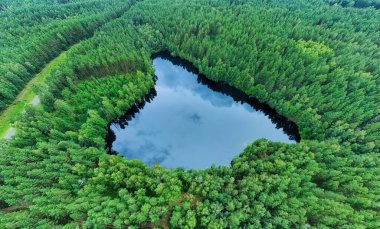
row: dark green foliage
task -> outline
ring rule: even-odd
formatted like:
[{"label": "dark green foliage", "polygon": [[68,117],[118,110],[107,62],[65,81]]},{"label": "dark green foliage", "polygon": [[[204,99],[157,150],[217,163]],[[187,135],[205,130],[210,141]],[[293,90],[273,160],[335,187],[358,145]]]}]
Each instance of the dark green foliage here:
[{"label": "dark green foliage", "polygon": [[355,7],[360,8],[373,7],[377,9],[380,9],[380,1],[378,0],[325,0],[329,3],[333,5],[334,4],[339,4],[343,6],[344,7]]},{"label": "dark green foliage", "polygon": [[[29,108],[16,125],[18,134],[11,140],[0,144],[0,228],[63,228],[85,227],[89,228],[124,227],[139,228],[228,228],[380,228],[380,222],[380,134],[380,31],[380,12],[372,8],[356,9],[332,6],[323,0],[223,1],[193,1],[146,0],[134,4],[125,14],[101,27],[88,39],[69,49],[64,60],[54,67],[43,86],[38,89],[43,106]],[[299,144],[276,143],[265,140],[255,141],[231,162],[231,166],[212,167],[203,171],[177,169],[151,168],[139,161],[106,154],[104,138],[106,133],[106,125],[140,100],[154,85],[150,55],[163,49],[192,62],[209,78],[215,81],[223,81],[270,105],[299,126],[302,140]],[[1,92],[12,94],[12,83],[27,82],[10,76],[11,81],[1,81],[8,84]],[[20,9],[41,8],[33,0]],[[13,5],[7,1],[3,1],[0,13]],[[65,5],[82,4],[82,1],[68,1]],[[40,24],[31,18],[30,23]],[[92,15],[92,11],[87,12],[83,15]]]}]

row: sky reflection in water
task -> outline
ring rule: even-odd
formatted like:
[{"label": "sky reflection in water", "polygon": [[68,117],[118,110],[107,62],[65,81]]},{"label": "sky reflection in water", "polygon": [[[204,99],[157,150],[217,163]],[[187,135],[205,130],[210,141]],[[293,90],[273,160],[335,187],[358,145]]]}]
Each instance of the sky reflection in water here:
[{"label": "sky reflection in water", "polygon": [[157,78],[155,89],[157,94],[151,102],[147,102],[143,108],[130,120],[124,130],[116,121],[110,125],[111,130],[115,133],[116,139],[112,144],[112,150],[117,152],[129,159],[138,158],[150,165],[156,162],[165,167],[170,168],[182,167],[186,169],[193,168],[197,169],[206,168],[212,165],[229,165],[234,156],[238,155],[245,147],[256,139],[263,138],[279,142],[294,143],[295,141],[272,123],[271,119],[262,112],[256,110],[249,104],[235,101],[231,96],[211,90],[208,86],[197,81],[197,74],[192,73],[180,66],[174,64],[170,61],[157,56],[153,61]]}]

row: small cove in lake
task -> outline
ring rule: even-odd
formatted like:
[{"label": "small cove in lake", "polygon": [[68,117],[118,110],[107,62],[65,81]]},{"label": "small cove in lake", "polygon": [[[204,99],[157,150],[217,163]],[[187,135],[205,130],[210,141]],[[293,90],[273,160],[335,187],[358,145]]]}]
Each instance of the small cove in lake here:
[{"label": "small cove in lake", "polygon": [[196,68],[188,62],[178,58],[172,57],[166,53],[159,53],[152,58],[155,70],[156,83],[150,94],[145,97],[143,102],[133,107],[125,113],[125,115],[116,119],[109,124],[106,140],[110,153],[118,153],[129,159],[137,158],[151,166],[156,162],[167,168],[203,169],[209,167],[213,164],[218,165],[229,165],[234,156],[240,154],[247,145],[260,138],[264,138],[277,142],[294,143],[300,140],[298,129],[296,125],[277,113],[267,105],[261,103],[238,90],[225,84],[211,81],[199,74]]}]

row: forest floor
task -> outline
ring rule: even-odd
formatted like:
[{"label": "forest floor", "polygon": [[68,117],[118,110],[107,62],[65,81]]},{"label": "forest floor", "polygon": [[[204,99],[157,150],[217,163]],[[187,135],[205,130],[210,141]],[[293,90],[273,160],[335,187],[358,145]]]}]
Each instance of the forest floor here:
[{"label": "forest floor", "polygon": [[63,59],[65,58],[66,52],[62,52],[58,57],[54,59],[49,63],[31,80],[28,83],[24,88],[18,95],[13,103],[6,109],[0,114],[0,139],[9,137],[9,134],[13,135],[15,131],[11,126],[15,119],[21,115],[27,105],[31,104],[36,106],[39,102],[39,99],[33,90],[34,85],[44,82],[46,76],[50,73],[52,68]]}]

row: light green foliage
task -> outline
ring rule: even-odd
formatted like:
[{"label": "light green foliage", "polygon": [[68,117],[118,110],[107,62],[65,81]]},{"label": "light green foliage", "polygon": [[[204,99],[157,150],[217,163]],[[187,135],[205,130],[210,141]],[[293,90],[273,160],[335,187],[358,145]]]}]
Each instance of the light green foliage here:
[{"label": "light green foliage", "polygon": [[297,48],[298,48],[304,53],[314,58],[325,57],[330,57],[330,58],[334,55],[334,51],[330,48],[323,44],[317,42],[311,41],[300,40],[298,41],[297,42]]}]

